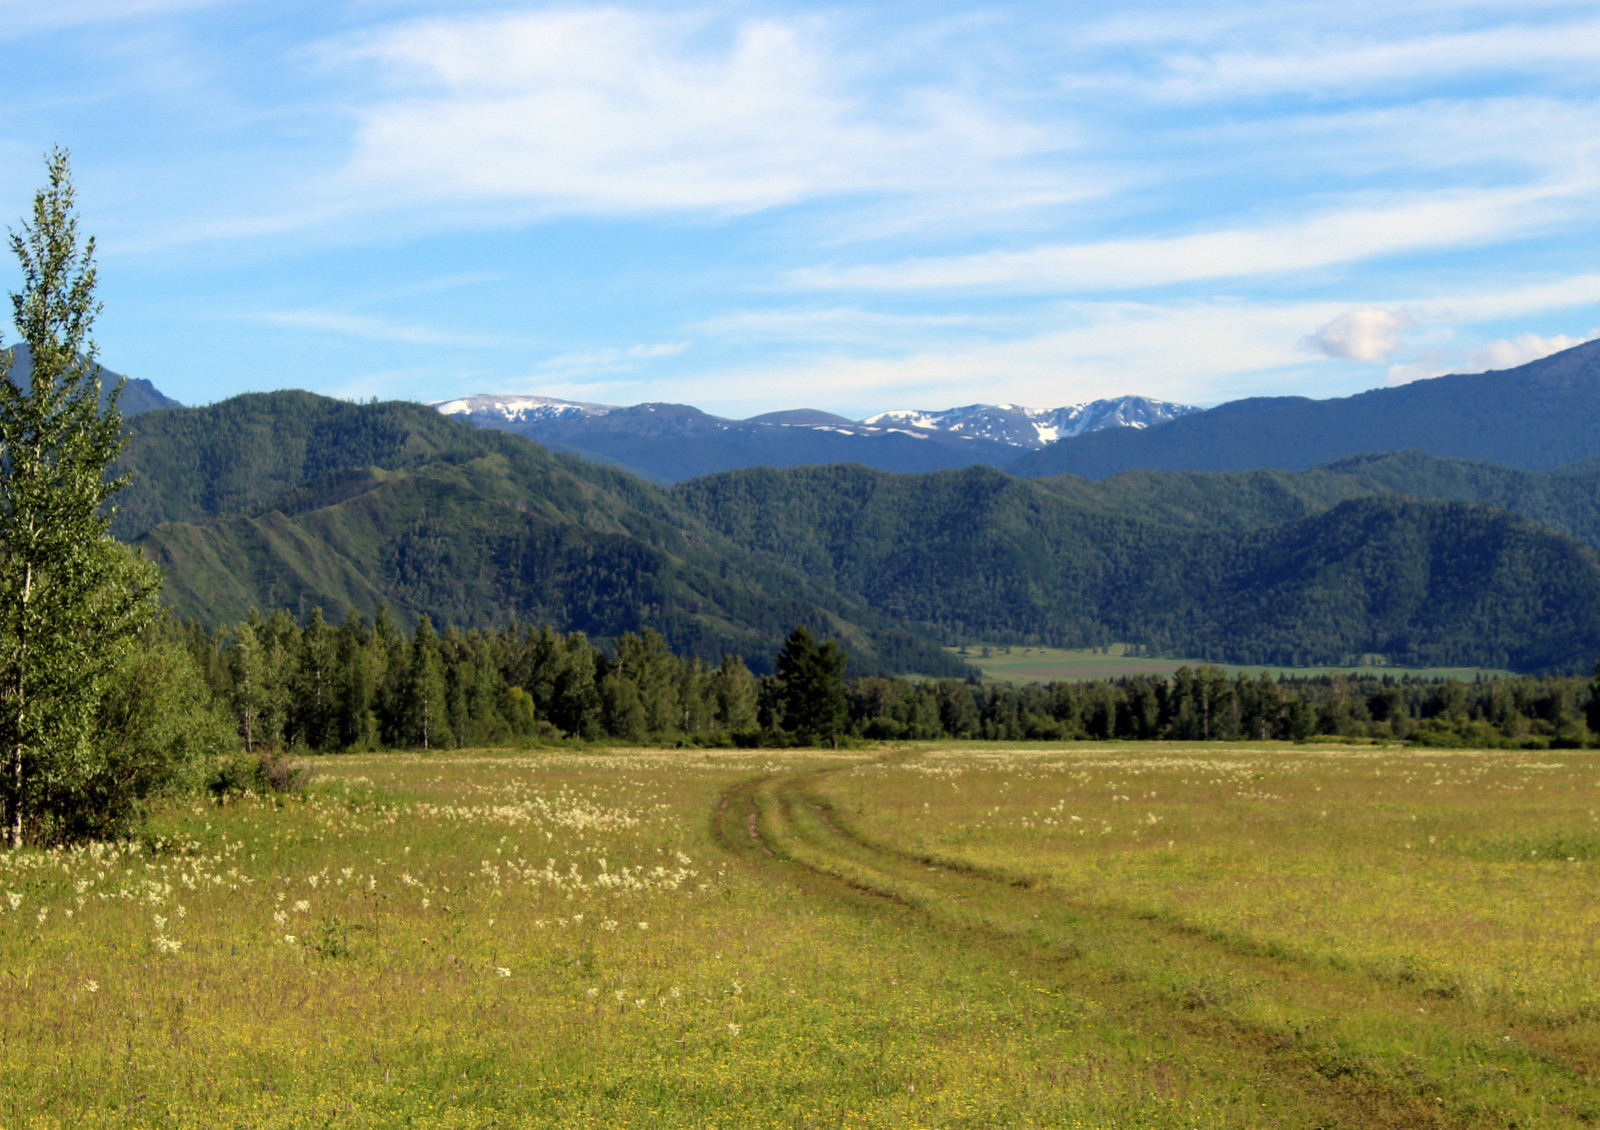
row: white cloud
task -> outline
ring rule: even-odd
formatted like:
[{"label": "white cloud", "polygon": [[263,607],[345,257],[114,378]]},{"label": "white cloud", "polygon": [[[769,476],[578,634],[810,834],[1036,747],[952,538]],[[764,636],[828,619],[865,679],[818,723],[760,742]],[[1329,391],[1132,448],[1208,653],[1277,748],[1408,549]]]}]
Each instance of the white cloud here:
[{"label": "white cloud", "polygon": [[539,363],[538,368],[542,373],[560,377],[572,377],[587,374],[609,373],[629,370],[637,367],[640,362],[656,358],[676,355],[689,348],[689,342],[670,342],[597,349],[564,353]]},{"label": "white cloud", "polygon": [[1589,339],[1559,334],[1549,337],[1526,332],[1514,338],[1496,340],[1472,349],[1445,350],[1439,349],[1428,350],[1422,356],[1391,366],[1387,374],[1388,384],[1399,385],[1452,373],[1472,373],[1513,368],[1578,345]]},{"label": "white cloud", "polygon": [[700,21],[607,8],[571,8],[528,13],[415,21],[328,49],[335,63],[376,63],[387,77],[389,94],[360,107],[355,151],[344,174],[348,188],[416,201],[524,202],[555,211],[624,212],[666,210],[754,211],[831,194],[915,191],[1017,181],[997,169],[1055,145],[1040,129],[1010,119],[953,90],[910,89],[871,94],[830,57],[820,24],[749,18],[727,34]]},{"label": "white cloud", "polygon": [[1485,321],[1590,305],[1600,304],[1600,274],[1581,274],[1511,287],[1433,296],[1426,303],[1435,313],[1421,313],[1419,304],[1408,307],[1416,312],[1419,319],[1466,321]]},{"label": "white cloud", "polygon": [[1300,340],[1299,347],[1333,358],[1375,363],[1385,361],[1402,346],[1400,333],[1416,324],[1408,313],[1374,306],[1363,306],[1346,312]]},{"label": "white cloud", "polygon": [[813,268],[792,272],[787,281],[798,288],[890,290],[993,289],[1020,291],[1060,291],[1133,288],[1306,270],[1401,253],[1506,237],[1549,221],[1559,199],[1576,193],[1579,188],[1566,186],[1433,194],[1381,206],[1353,207],[1297,221],[1246,229],[1221,230],[1167,238],[1130,239],[903,261],[895,264]]},{"label": "white cloud", "polygon": [[420,325],[394,322],[365,315],[319,310],[272,311],[254,315],[249,319],[259,324],[313,331],[372,341],[406,344],[488,348],[506,348],[517,344],[503,337],[454,333]]},{"label": "white cloud", "polygon": [[992,330],[1002,326],[1015,326],[1024,319],[1018,315],[950,314],[903,314],[876,312],[853,307],[815,308],[742,311],[703,320],[688,327],[694,331],[729,340],[874,345],[895,341],[904,342],[907,336]]},{"label": "white cloud", "polygon": [[1560,335],[1545,337],[1531,333],[1525,333],[1514,338],[1495,341],[1481,347],[1474,354],[1474,364],[1485,370],[1513,368],[1583,343],[1586,339]]},{"label": "white cloud", "polygon": [[1414,86],[1459,75],[1526,73],[1544,75],[1553,69],[1589,68],[1600,61],[1600,23],[1580,21],[1531,26],[1497,25],[1431,35],[1361,37],[1344,31],[1299,36],[1304,45],[1290,50],[1225,50],[1172,56],[1165,60],[1165,74],[1144,89],[1159,98],[1189,100],[1353,89],[1367,94],[1382,86]]},{"label": "white cloud", "polygon": [[1037,316],[1033,325],[1010,336],[958,343],[886,330],[874,356],[822,350],[767,363],[752,363],[673,382],[672,396],[730,415],[793,405],[794,390],[803,389],[807,402],[871,412],[910,402],[933,406],[982,400],[1057,406],[1112,395],[1141,394],[1190,404],[1256,394],[1303,391],[1296,383],[1307,362],[1292,346],[1304,327],[1331,319],[1339,309],[1326,303],[1276,306],[1226,302],[1195,302],[1162,306],[1132,303],[1065,303]]}]

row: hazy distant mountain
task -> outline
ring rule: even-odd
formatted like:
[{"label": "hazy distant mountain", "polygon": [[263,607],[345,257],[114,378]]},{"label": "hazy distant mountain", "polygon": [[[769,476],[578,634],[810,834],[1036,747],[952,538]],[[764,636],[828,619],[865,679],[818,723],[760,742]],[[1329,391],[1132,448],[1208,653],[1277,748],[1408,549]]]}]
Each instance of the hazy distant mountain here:
[{"label": "hazy distant mountain", "polygon": [[868,417],[864,424],[888,426],[894,424],[921,429],[943,431],[1032,449],[1042,447],[1057,440],[1107,428],[1144,428],[1202,411],[1194,407],[1137,396],[1127,396],[1050,409],[1030,408],[1011,404],[993,405],[976,404],[934,412],[915,410],[895,410]]},{"label": "hazy distant mountain", "polygon": [[1600,341],[1593,341],[1516,368],[1469,375],[1450,375],[1338,399],[1258,398],[1238,401],[1144,429],[1107,429],[1060,440],[1015,462],[1009,470],[1023,476],[1070,474],[1098,478],[1132,469],[1220,471],[1259,468],[1300,469],[1361,453],[1407,450],[1530,469],[1554,467],[1600,453]]},{"label": "hazy distant mountain", "polygon": [[[149,380],[129,378],[101,366],[102,399],[121,380],[126,380],[119,408],[125,418],[156,409],[183,407],[179,402],[162,394]],[[10,375],[20,383],[27,381],[32,372],[31,353],[26,345],[19,344],[6,350],[11,356]]]},{"label": "hazy distant mountain", "polygon": [[547,446],[615,465],[659,481],[673,482],[721,471],[756,466],[788,466],[852,462],[896,472],[923,472],[983,464],[1004,468],[1025,452],[1062,436],[1104,427],[1144,427],[1199,410],[1133,396],[1053,409],[1032,409],[1009,405],[974,405],[938,412],[912,411],[886,412],[859,422],[835,414],[804,408],[772,412],[741,421],[714,416],[685,405],[655,403],[621,406],[565,401],[544,396],[481,395],[433,403],[440,412],[483,426],[527,436]]},{"label": "hazy distant mountain", "polygon": [[717,417],[686,405],[655,403],[621,406],[585,404],[540,397],[477,396],[433,404],[438,410],[478,425],[526,436],[548,447],[616,466],[660,482],[675,482],[715,472],[753,466],[790,466],[853,461],[891,471],[912,472],[957,468],[978,463],[1004,465],[1020,452],[1013,446],[953,434],[901,427],[868,426],[834,415],[806,409],[772,413],[745,421]]}]

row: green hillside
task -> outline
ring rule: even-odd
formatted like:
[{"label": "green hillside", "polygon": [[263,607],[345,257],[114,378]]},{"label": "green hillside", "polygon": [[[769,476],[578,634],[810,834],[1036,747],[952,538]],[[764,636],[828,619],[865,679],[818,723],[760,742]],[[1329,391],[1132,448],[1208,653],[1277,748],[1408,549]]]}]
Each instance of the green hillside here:
[{"label": "green hillside", "polygon": [[[1187,476],[1168,495],[1157,476],[1094,485],[1077,480],[1031,483],[982,468],[920,476],[898,476],[854,466],[731,472],[679,486],[677,493],[694,512],[738,542],[777,557],[945,639],[1081,646],[1130,639],[1159,652],[1249,663],[1347,663],[1375,653],[1401,665],[1577,668],[1600,652],[1600,557],[1570,537],[1490,507],[1383,496],[1361,498],[1361,487],[1332,475],[1316,480],[1257,476],[1254,491],[1221,477]],[[1328,509],[1325,502],[1342,494],[1359,496]]]},{"label": "green hillside", "polygon": [[913,669],[942,674],[964,674],[964,666],[879,613],[778,563],[755,558],[690,518],[659,489],[629,476],[551,453],[519,437],[474,430],[414,404],[353,405],[297,393],[244,397],[205,409],[153,413],[139,421],[122,463],[135,476],[117,521],[167,571],[167,597],[179,613],[213,624],[236,621],[252,607],[355,609],[371,615],[385,601],[406,621],[426,613],[440,622],[469,626],[521,621],[548,622],[603,638],[653,626],[683,651],[713,659],[728,651],[765,658],[795,623],[814,623],[845,640],[862,669]]},{"label": "green hillside", "polygon": [[1069,477],[1025,481],[985,467],[907,476],[846,465],[731,471],[666,489],[503,433],[466,427],[417,404],[350,404],[297,392],[241,397],[209,408],[150,412],[133,421],[122,467],[134,473],[115,524],[168,570],[168,597],[180,612],[214,625],[237,620],[253,607],[374,611],[385,602],[405,621],[424,614],[462,627],[540,621],[605,639],[653,626],[681,650],[715,660],[725,651],[768,657],[792,625],[804,622],[841,637],[861,669],[964,674],[942,645],[986,641],[1073,647],[1129,640],[1155,652],[1242,663],[1347,664],[1378,654],[1394,665],[1587,669],[1600,649],[1600,558],[1569,535],[1600,540],[1599,469],[1520,471],[1412,453],[1351,459],[1305,472],[1127,473],[1096,482]]}]

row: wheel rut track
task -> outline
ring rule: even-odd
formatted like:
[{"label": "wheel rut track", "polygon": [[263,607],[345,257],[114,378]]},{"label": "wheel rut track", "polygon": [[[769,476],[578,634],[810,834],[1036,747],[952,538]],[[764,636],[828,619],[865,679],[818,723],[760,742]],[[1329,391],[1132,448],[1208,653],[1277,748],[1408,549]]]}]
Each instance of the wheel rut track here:
[{"label": "wheel rut track", "polygon": [[[1175,946],[1177,958],[1186,950],[1223,955],[1265,978],[1336,996],[1350,991],[1349,981],[1315,983],[1319,972],[1303,964],[1242,949],[1180,924],[1103,906],[1075,903],[1057,892],[1035,889],[1034,879],[912,852],[864,837],[839,816],[817,790],[827,777],[865,764],[897,764],[912,755],[899,753],[816,769],[761,775],[726,788],[711,818],[713,837],[725,850],[822,898],[843,899],[988,949],[1012,964],[1027,963],[1030,974],[1075,997],[1095,1001],[1128,1026],[1154,1033],[1176,1033],[1227,1051],[1301,1095],[1325,1114],[1324,1126],[1383,1128],[1505,1126],[1494,1110],[1450,1110],[1424,1090],[1330,1067],[1323,1049],[1252,1024],[1214,1005],[1181,1001],[1155,986],[1083,958],[1086,949],[1030,928],[1023,912],[1000,918],[984,912],[982,902],[1004,895],[1019,902],[1075,911],[1087,921],[1110,919]],[[1584,1055],[1568,1056],[1551,1041],[1542,1051],[1543,1062],[1578,1086],[1595,1083],[1594,1064]],[[1391,998],[1408,1014],[1418,1008],[1417,996],[1375,982],[1358,987],[1364,998]],[[970,892],[975,913],[956,913],[967,901]],[[1440,1016],[1433,1024],[1465,1019]],[[1488,1023],[1473,1015],[1473,1028]]]}]

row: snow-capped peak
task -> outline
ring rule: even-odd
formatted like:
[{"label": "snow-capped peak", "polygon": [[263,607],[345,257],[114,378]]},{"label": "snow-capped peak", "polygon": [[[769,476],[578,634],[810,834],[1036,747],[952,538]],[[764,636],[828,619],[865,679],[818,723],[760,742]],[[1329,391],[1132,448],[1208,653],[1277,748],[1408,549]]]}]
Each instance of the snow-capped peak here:
[{"label": "snow-capped peak", "polygon": [[939,411],[915,410],[893,410],[869,417],[862,423],[871,426],[899,426],[952,433],[1030,448],[1041,447],[1062,438],[1109,427],[1148,427],[1200,409],[1134,395],[1054,408],[1034,408],[1014,404],[970,405]]},{"label": "snow-capped peak", "polygon": [[508,395],[487,395],[481,394],[459,399],[435,402],[429,404],[442,414],[492,418],[512,422],[525,422],[582,416],[604,415],[614,410],[616,406],[570,401],[540,396]]}]

